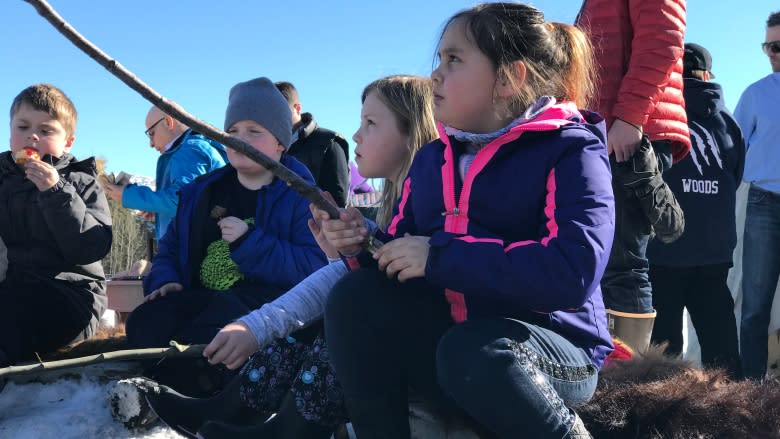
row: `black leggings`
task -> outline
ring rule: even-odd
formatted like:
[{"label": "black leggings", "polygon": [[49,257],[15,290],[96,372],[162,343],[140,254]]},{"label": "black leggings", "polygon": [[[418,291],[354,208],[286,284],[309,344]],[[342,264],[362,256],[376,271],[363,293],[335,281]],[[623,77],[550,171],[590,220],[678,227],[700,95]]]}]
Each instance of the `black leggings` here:
[{"label": "black leggings", "polygon": [[[374,269],[362,269],[347,274],[333,288],[328,300],[325,316],[326,337],[330,350],[331,362],[342,384],[349,417],[359,422],[354,424],[358,437],[386,438],[406,438],[410,436],[408,420],[408,387],[412,388],[425,398],[441,405],[449,404],[437,384],[436,353],[440,338],[453,324],[449,314],[449,305],[442,294],[418,279],[401,283],[387,279],[385,274]],[[366,361],[371,362],[371,367],[367,367]]]}]

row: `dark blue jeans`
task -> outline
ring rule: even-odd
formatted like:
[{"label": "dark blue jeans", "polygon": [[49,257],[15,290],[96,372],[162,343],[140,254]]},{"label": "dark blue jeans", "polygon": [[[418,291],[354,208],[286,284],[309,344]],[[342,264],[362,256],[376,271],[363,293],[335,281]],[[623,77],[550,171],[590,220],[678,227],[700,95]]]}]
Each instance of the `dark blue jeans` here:
[{"label": "dark blue jeans", "polygon": [[[621,181],[613,177],[612,183],[615,202],[615,233],[610,256],[601,284],[605,307],[617,311],[642,314],[653,312],[651,285],[649,279],[649,264],[646,254],[647,247],[652,231],[650,223],[643,210],[638,198],[627,190]],[[652,142],[660,172],[670,168],[672,163],[671,146],[669,142]],[[632,160],[617,164],[613,154],[610,158],[611,167],[632,166]]]},{"label": "dark blue jeans", "polygon": [[574,421],[574,412],[567,406],[588,400],[595,391],[597,372],[586,353],[552,331],[518,321],[507,319],[474,320],[455,326],[449,315],[449,306],[441,293],[419,280],[398,283],[375,269],[362,269],[347,274],[331,291],[325,313],[326,337],[330,346],[331,362],[342,385],[350,418],[358,437],[403,439],[411,437],[408,419],[408,387],[441,408],[465,415],[499,438],[562,438],[569,432]]},{"label": "dark blue jeans", "polygon": [[574,423],[575,415],[570,406],[587,402],[594,393],[597,382],[597,371],[586,352],[555,332],[516,320],[506,319],[471,320],[453,327],[444,334],[437,348],[437,373],[440,386],[452,399],[476,421],[501,438],[565,438]]},{"label": "dark blue jeans", "polygon": [[742,314],[740,328],[740,346],[743,372],[745,377],[759,379],[765,376],[767,365],[768,333],[772,304],[780,273],[780,194],[763,190],[752,185],[749,191],[743,240],[742,279],[743,296],[742,303]]}]

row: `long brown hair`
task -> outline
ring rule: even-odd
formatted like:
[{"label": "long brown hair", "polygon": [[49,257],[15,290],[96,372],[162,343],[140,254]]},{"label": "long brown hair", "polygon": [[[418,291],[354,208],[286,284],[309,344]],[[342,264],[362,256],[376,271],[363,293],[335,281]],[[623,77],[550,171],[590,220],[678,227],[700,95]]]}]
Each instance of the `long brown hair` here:
[{"label": "long brown hair", "polygon": [[393,180],[385,179],[381,203],[377,217],[377,222],[380,227],[385,227],[391,220],[394,203],[401,195],[402,184],[407,175],[416,152],[424,145],[434,140],[438,137],[433,115],[433,93],[430,79],[417,76],[403,75],[393,75],[376,80],[366,86],[362,93],[361,102],[365,102],[368,95],[373,92],[393,114],[400,132],[408,138],[407,154],[397,176]]},{"label": "long brown hair", "polygon": [[[594,72],[591,46],[586,36],[576,27],[559,23],[547,23],[541,11],[529,5],[518,3],[499,3],[481,4],[457,13],[447,21],[439,41],[448,27],[455,21],[464,23],[468,38],[472,40],[481,52],[490,59],[494,66],[499,80],[507,81],[515,87],[516,93],[509,103],[509,109],[515,118],[541,96],[548,95],[560,100],[572,100],[580,107],[587,106],[593,93],[594,85]],[[516,69],[511,68],[516,61],[520,61],[526,66],[526,76],[523,84],[517,84]]]}]

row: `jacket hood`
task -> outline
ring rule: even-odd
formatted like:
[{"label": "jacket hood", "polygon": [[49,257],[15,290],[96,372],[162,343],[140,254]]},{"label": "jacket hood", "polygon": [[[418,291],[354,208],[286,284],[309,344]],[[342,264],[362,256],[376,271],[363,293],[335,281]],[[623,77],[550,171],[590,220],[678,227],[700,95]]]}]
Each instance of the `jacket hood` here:
[{"label": "jacket hood", "polygon": [[723,99],[723,91],[719,84],[712,82],[703,81],[693,78],[685,78],[683,91],[686,104],[686,112],[690,115],[689,119],[700,119],[707,118],[720,111],[725,109],[725,103]]},{"label": "jacket hood", "polygon": [[327,133],[327,138],[330,139],[343,149],[345,157],[349,158],[349,145],[346,139],[340,134],[332,130],[320,127],[311,113],[301,113],[301,120],[294,128],[294,133],[297,132],[298,136],[296,141],[292,143],[287,150],[289,151],[298,144],[304,143],[317,131],[324,133]]},{"label": "jacket hood", "polygon": [[[579,110],[573,102],[567,101],[557,103],[527,122],[518,125],[492,142],[499,141],[503,143],[507,143],[517,138],[524,132],[538,132],[553,131],[570,124],[580,124],[600,138],[603,142],[606,137],[606,125],[604,119],[597,113],[586,110]],[[445,127],[442,123],[438,123],[437,126],[440,138],[446,145],[450,145],[449,137],[446,133]]]},{"label": "jacket hood", "polygon": [[303,139],[309,136],[318,126],[315,119],[311,113],[306,112],[301,114],[301,119],[299,123],[294,127],[294,130],[299,130],[299,139]]}]

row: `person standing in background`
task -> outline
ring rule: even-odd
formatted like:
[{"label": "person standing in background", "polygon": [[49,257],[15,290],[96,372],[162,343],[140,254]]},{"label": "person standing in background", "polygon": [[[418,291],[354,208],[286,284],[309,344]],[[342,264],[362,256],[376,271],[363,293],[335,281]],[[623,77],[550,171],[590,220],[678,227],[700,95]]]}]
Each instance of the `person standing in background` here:
[{"label": "person standing in background", "polygon": [[740,327],[740,347],[743,372],[746,378],[762,379],[766,374],[768,351],[768,332],[774,295],[780,274],[780,152],[777,147],[780,136],[780,114],[777,103],[780,98],[780,12],[771,13],[767,21],[766,37],[762,47],[771,64],[772,73],[749,86],[743,93],[736,107],[734,115],[742,130],[747,152],[743,180],[750,184],[743,237],[742,282],[743,293],[742,312]]},{"label": "person standing in background", "polygon": [[685,44],[684,65],[684,93],[692,146],[688,156],[663,175],[680,204],[686,216],[686,230],[678,240],[668,244],[653,239],[648,246],[648,258],[650,262],[650,280],[653,287],[653,306],[658,311],[651,339],[655,343],[668,342],[667,353],[680,355],[683,347],[683,308],[688,309],[701,345],[702,363],[706,366],[723,367],[735,378],[741,376],[733,298],[727,284],[727,279],[736,243],[736,192],[742,178],[745,150],[741,132],[736,122],[725,106],[721,85],[709,81],[715,76],[711,73],[712,59],[708,50],[697,44]]},{"label": "person standing in background", "polygon": [[686,12],[686,0],[585,0],[575,23],[588,34],[594,48],[598,76],[596,109],[606,120],[608,149],[610,156],[616,215],[615,234],[608,266],[602,280],[604,300],[608,315],[610,332],[636,350],[642,351],[648,347],[655,317],[646,251],[648,242],[654,237],[664,242],[672,242],[682,234],[684,229],[684,215],[672,192],[660,174],[685,157],[691,147],[682,92],[682,62]]},{"label": "person standing in background", "polygon": [[109,196],[126,208],[144,211],[155,215],[155,234],[158,241],[162,238],[176,213],[179,189],[199,176],[224,166],[226,162],[226,151],[224,146],[194,131],[156,107],[152,107],[147,114],[145,134],[149,137],[151,146],[161,154],[157,162],[155,189],[135,184],[120,185],[112,184],[103,184],[104,189]]},{"label": "person standing in background", "polygon": [[303,112],[298,92],[294,85],[289,82],[275,82],[276,86],[288,102],[292,114],[293,134],[292,142],[287,153],[298,159],[307,166],[314,177],[318,187],[330,193],[339,207],[345,207],[349,193],[349,169],[348,164],[349,148],[347,140],[336,132],[320,127],[311,113]]}]

